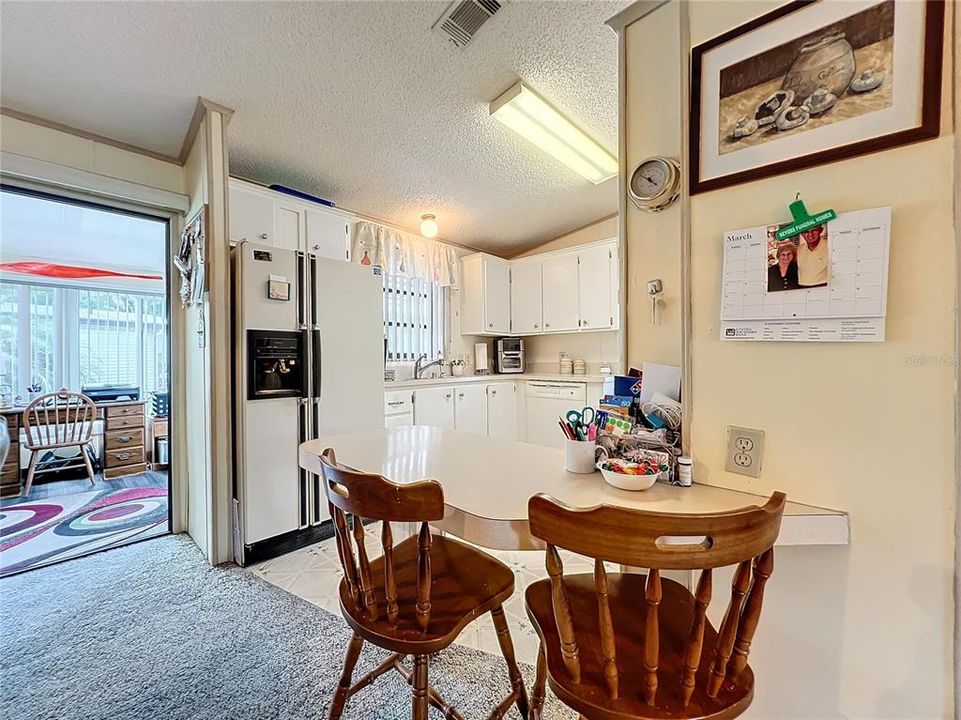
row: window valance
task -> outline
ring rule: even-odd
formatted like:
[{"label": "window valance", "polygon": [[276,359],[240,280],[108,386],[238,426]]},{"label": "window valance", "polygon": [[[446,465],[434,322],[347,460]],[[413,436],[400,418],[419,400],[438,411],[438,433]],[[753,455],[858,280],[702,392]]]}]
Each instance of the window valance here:
[{"label": "window valance", "polygon": [[354,228],[351,257],[354,262],[382,267],[385,274],[434,282],[442,286],[458,287],[459,283],[459,266],[455,249],[451,246],[410,233],[367,221],[359,221]]}]

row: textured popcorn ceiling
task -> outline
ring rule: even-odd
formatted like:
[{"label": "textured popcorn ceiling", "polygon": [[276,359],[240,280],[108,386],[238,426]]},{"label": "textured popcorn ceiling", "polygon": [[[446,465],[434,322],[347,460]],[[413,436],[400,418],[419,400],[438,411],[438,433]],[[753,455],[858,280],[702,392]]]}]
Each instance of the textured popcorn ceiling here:
[{"label": "textured popcorn ceiling", "polygon": [[459,51],[429,29],[447,2],[56,3],[4,2],[0,6],[0,92],[4,106],[170,155],[178,155],[198,94],[235,109],[229,132],[231,172],[263,183],[278,182],[333,199],[336,204],[415,229],[423,212],[435,212],[445,239],[508,255],[616,211],[616,178],[596,187],[488,117],[488,102],[522,78],[612,152],[617,150],[617,80],[616,37],[603,23],[629,2],[536,2],[513,0],[485,25],[467,48]]}]

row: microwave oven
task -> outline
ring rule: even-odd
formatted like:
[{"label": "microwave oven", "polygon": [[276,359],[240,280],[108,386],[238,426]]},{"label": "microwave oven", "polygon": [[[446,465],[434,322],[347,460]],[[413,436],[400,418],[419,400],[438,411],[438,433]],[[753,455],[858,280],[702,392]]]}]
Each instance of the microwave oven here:
[{"label": "microwave oven", "polygon": [[503,338],[498,340],[496,346],[497,350],[495,358],[496,362],[496,372],[504,374],[519,373],[523,373],[525,369],[524,342],[522,338]]}]

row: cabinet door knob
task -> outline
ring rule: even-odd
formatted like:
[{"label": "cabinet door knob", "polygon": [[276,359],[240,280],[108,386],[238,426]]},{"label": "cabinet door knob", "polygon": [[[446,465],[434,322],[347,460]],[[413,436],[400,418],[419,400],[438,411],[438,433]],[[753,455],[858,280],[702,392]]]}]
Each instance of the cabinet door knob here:
[{"label": "cabinet door knob", "polygon": [[488,324],[489,328],[493,328],[493,323],[490,323]]},{"label": "cabinet door knob", "polygon": [[588,321],[587,320],[583,320],[582,323],[583,326],[587,326],[588,325]]},{"label": "cabinet door knob", "polygon": [[491,390],[491,396],[496,395],[497,390]]},{"label": "cabinet door knob", "polygon": [[534,329],[537,329],[539,326],[536,322],[533,326]]},{"label": "cabinet door knob", "polygon": [[260,235],[260,239],[265,240],[269,239],[268,238],[268,234],[267,233],[263,233]]},{"label": "cabinet door knob", "polygon": [[550,324],[549,323],[545,323],[545,328],[549,328],[550,326]]},{"label": "cabinet door knob", "polygon": [[451,399],[452,395],[449,393],[445,395],[446,400],[447,399]]},{"label": "cabinet door knob", "polygon": [[463,392],[459,393],[459,398],[464,398],[465,396]]}]

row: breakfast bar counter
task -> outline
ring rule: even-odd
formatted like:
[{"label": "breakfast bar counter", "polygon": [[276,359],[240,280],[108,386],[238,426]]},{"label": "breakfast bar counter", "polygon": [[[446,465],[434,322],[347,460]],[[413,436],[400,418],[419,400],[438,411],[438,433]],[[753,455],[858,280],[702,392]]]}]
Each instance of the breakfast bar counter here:
[{"label": "breakfast bar counter", "polygon": [[[446,512],[444,520],[432,523],[439,529],[467,541],[492,549],[521,550],[544,548],[542,543],[530,534],[527,516],[528,498],[543,492],[573,507],[586,508],[602,504],[646,510],[679,513],[709,513],[763,504],[767,498],[749,493],[700,484],[685,488],[658,483],[645,492],[622,491],[607,484],[599,472],[578,475],[564,470],[564,454],[561,450],[475,434],[456,432],[430,426],[404,426],[395,428],[323,437],[300,444],[299,459],[301,467],[318,475],[321,471],[319,457],[326,448],[334,448],[338,463],[362,472],[377,473],[394,482],[404,484],[431,477],[440,482],[444,489]],[[778,545],[845,545],[849,543],[849,519],[847,513],[793,502],[786,503]]]}]

